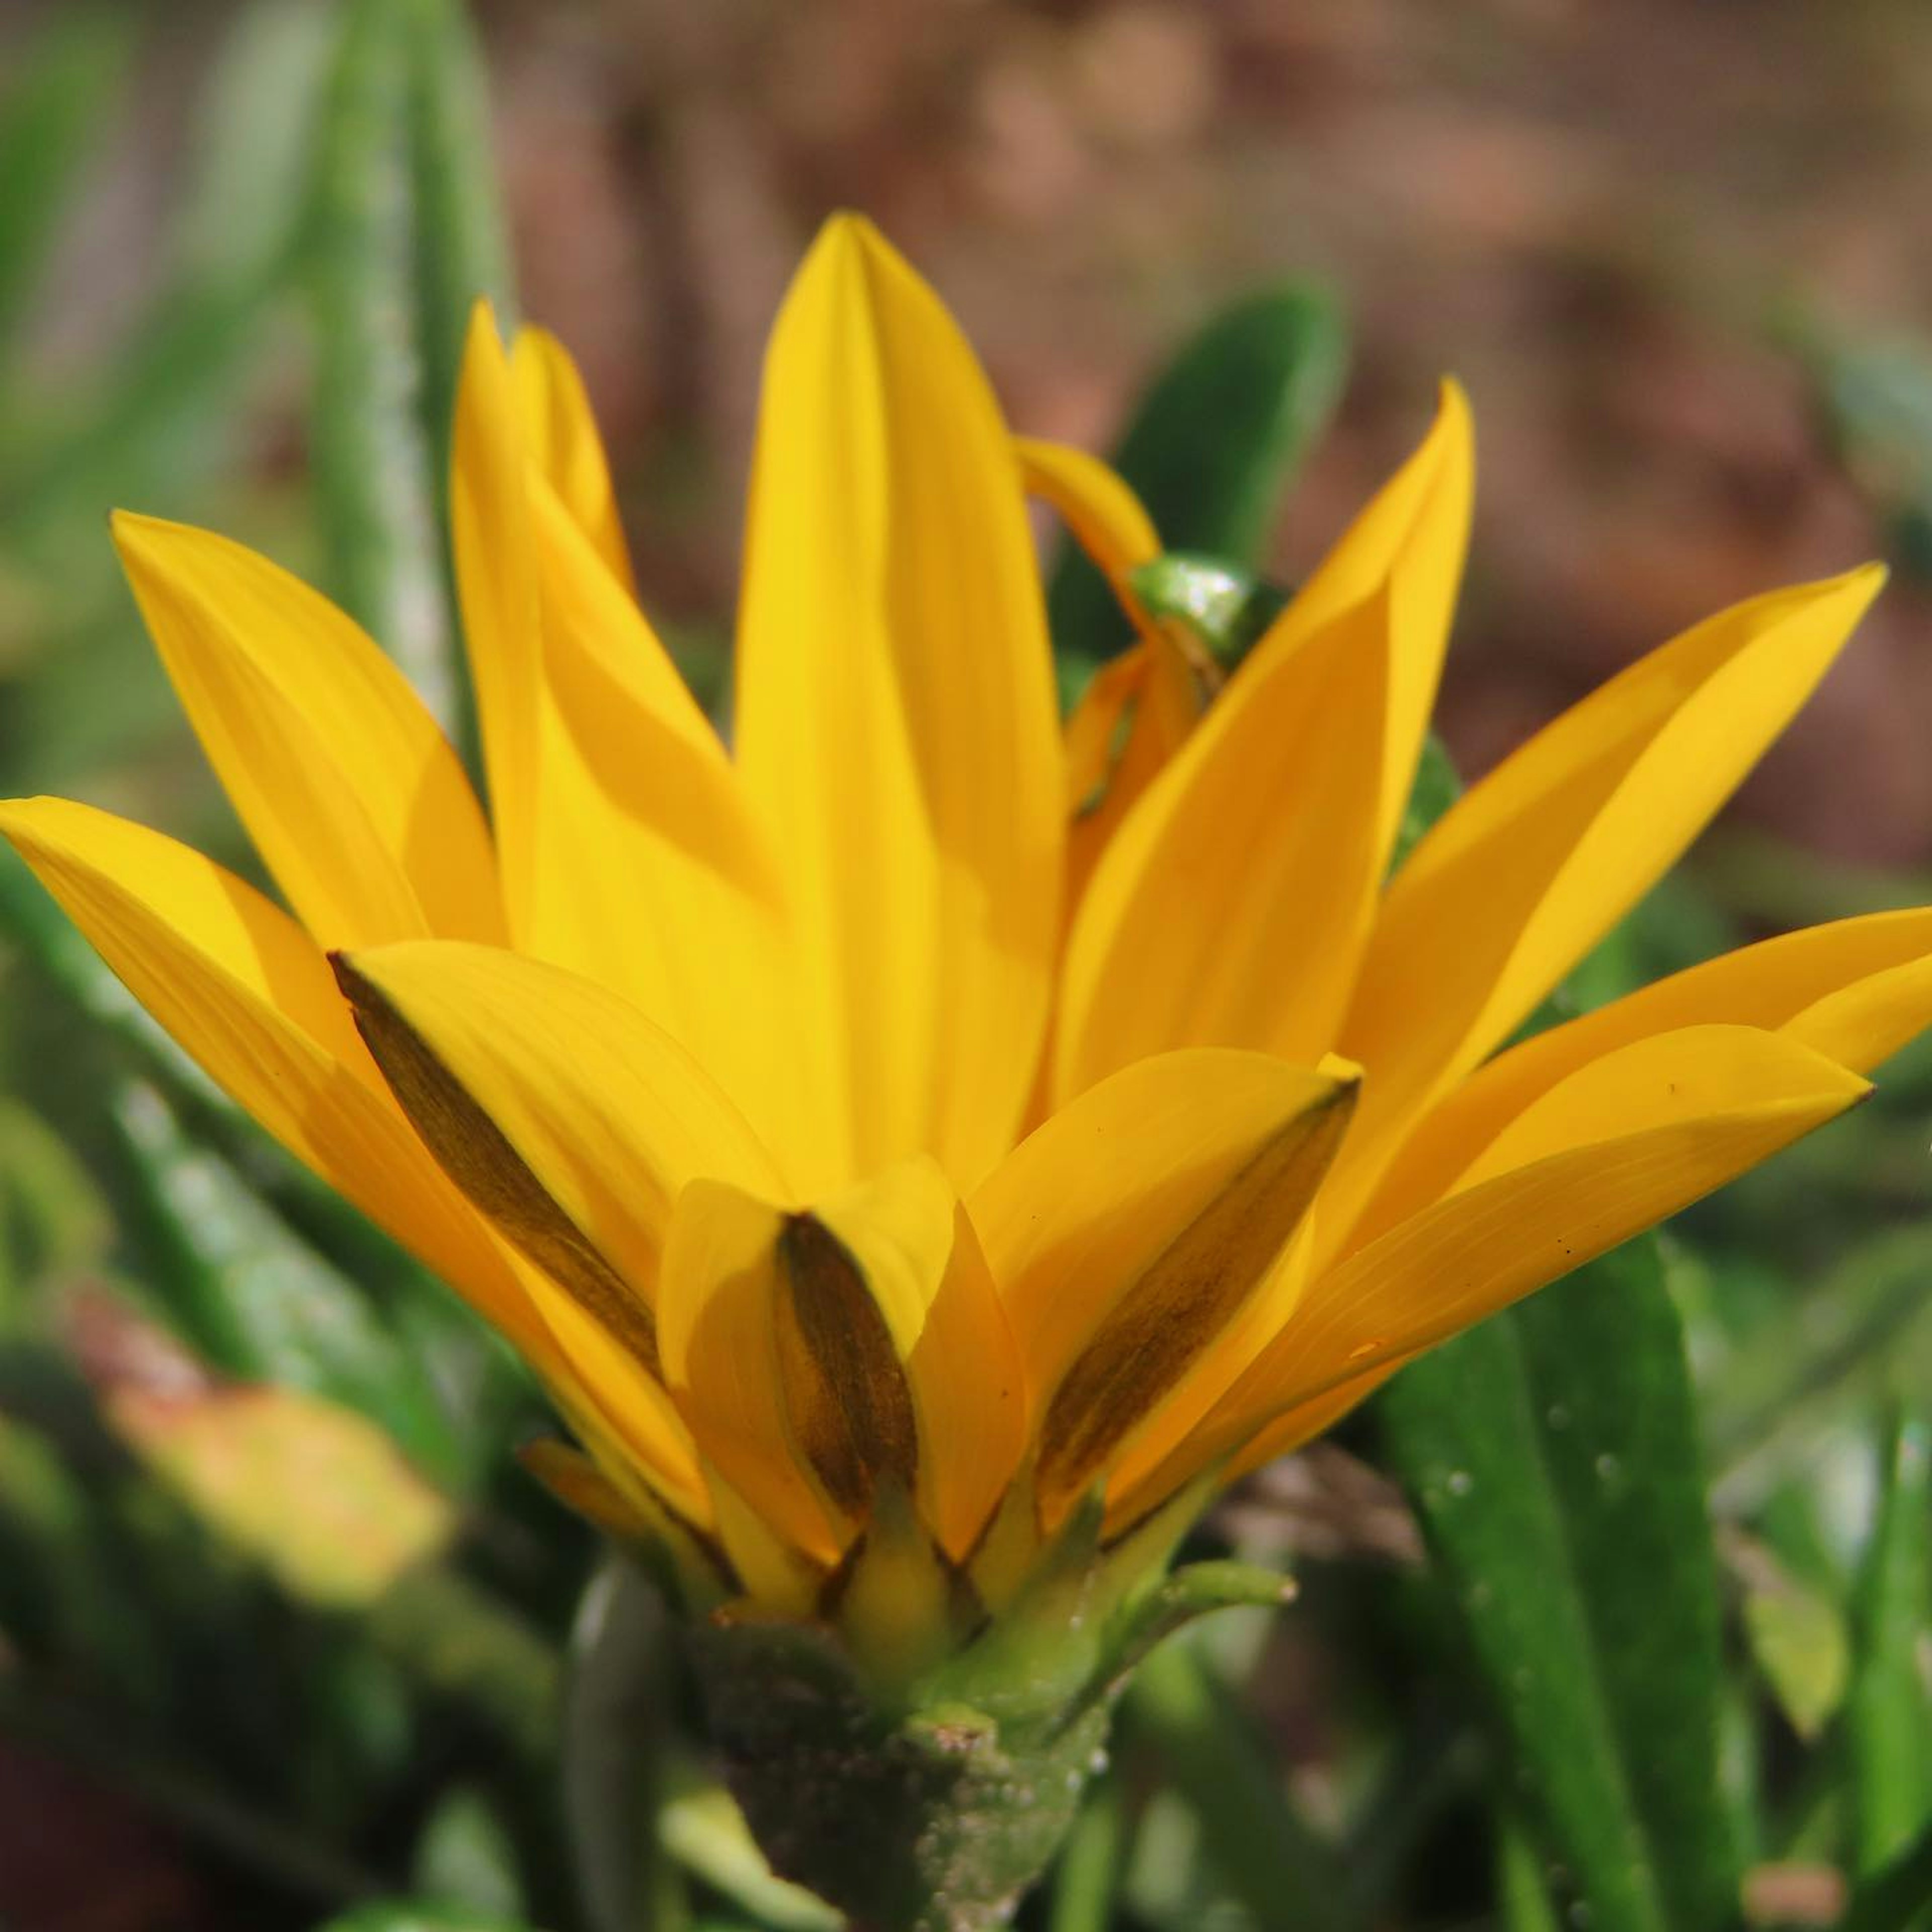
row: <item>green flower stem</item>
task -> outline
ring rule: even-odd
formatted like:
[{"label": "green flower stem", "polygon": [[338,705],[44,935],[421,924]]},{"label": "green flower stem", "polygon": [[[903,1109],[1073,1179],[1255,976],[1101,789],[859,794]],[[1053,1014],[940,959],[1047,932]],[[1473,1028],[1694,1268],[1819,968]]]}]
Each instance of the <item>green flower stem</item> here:
[{"label": "green flower stem", "polygon": [[1048,1908],[1048,1932],[1108,1932],[1124,1858],[1129,1826],[1118,1781],[1109,1776],[1097,1782],[1071,1832],[1055,1870]]},{"label": "green flower stem", "polygon": [[1312,1834],[1292,1808],[1262,1744],[1192,1645],[1172,1640],[1153,1653],[1141,1666],[1124,1700],[1123,1721],[1126,1734],[1149,1748],[1198,1818],[1208,1856],[1263,1932],[1346,1932],[1347,1893],[1330,1850]]}]

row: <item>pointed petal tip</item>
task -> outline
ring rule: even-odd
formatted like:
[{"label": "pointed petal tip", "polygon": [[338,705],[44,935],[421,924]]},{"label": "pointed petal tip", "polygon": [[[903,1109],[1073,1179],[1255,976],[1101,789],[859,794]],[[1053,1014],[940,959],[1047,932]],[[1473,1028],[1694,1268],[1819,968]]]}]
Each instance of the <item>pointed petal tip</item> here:
[{"label": "pointed petal tip", "polygon": [[111,510],[109,519],[110,537],[124,564],[131,568],[139,562],[152,562],[170,545],[185,538],[217,539],[214,533],[180,521],[122,508]]}]

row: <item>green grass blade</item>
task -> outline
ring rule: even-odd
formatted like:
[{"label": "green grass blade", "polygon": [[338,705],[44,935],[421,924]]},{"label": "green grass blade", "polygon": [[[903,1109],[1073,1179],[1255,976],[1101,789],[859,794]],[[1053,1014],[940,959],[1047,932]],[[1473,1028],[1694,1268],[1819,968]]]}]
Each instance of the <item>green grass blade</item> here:
[{"label": "green grass blade", "polygon": [[424,427],[424,380],[416,317],[418,229],[412,163],[412,52],[409,12],[388,0],[353,0],[346,10],[320,142],[314,274],[317,356],[312,416],[312,456],[331,590],[338,601],[388,651],[446,728],[454,722],[457,702],[449,613],[435,511],[436,462]]},{"label": "green grass blade", "polygon": [[58,10],[22,56],[0,96],[0,357],[4,357],[24,318],[83,166],[113,122],[112,104],[122,90],[133,44],[130,16],[118,9],[77,4]]},{"label": "green grass blade", "polygon": [[1852,1780],[1856,1869],[1863,1875],[1875,1874],[1906,1850],[1932,1823],[1932,1416],[1912,1412],[1900,1414],[1888,1433],[1884,1490],[1858,1594],[1858,1644],[1846,1714]]}]

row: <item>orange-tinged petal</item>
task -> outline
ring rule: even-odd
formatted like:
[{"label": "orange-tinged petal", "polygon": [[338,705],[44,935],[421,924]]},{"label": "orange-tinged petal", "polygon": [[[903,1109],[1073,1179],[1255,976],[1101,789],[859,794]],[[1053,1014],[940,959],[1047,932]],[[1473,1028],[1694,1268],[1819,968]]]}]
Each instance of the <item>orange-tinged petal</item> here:
[{"label": "orange-tinged petal", "polygon": [[1102,854],[1069,934],[1054,1048],[1054,1088],[1064,1099],[1145,1055],[1184,1046],[1244,1046],[1311,1063],[1331,1045],[1367,934],[1377,880],[1375,840],[1385,670],[1379,642],[1386,600],[1378,599],[1340,618],[1322,636],[1283,657],[1262,646],[1120,823]]},{"label": "orange-tinged petal", "polygon": [[410,1130],[358,1039],[322,952],[296,923],[246,884],[176,841],[89,807],[54,799],[0,805],[0,828],[133,994],[218,1084],[295,1154],[458,1288],[520,1346],[543,1360],[544,1337],[503,1254]]},{"label": "orange-tinged petal", "polygon": [[871,1173],[917,1151],[933,1153],[957,1183],[975,1180],[1010,1142],[1028,1096],[1044,1027],[1058,932],[1064,803],[1058,725],[1042,605],[1016,462],[986,378],[939,302],[866,222],[844,217],[823,232],[784,302],[769,352],[750,509],[738,664],[738,762],[777,847],[800,915],[792,964],[811,1004],[802,1024],[831,1042],[839,1082],[821,1130],[850,1174]]},{"label": "orange-tinged petal", "polygon": [[214,533],[122,512],[114,518],[115,536],[128,577],[172,681],[232,802],[296,912],[324,946],[428,936],[499,940],[504,926],[488,831],[459,761],[406,680],[362,630],[326,599],[268,560]]},{"label": "orange-tinged petal", "polygon": [[1112,834],[1075,917],[1065,964],[1054,1064],[1056,1091],[1066,1096],[1139,1055],[1180,1045],[1241,1045],[1312,1063],[1332,1046],[1348,998],[1433,698],[1467,540],[1474,465],[1467,407],[1455,386],[1447,385],[1432,432],[1276,620],[1190,739]]},{"label": "orange-tinged petal", "polygon": [[[1264,1286],[1308,1206],[1345,1127],[1354,1091],[1349,1073],[1305,1072],[1261,1054],[1202,1048],[1139,1062],[1090,1090],[1042,1126],[975,1191],[968,1208],[1013,1324],[1035,1415],[1042,1504],[1054,1511],[1136,1446],[1151,1426],[1184,1430],[1188,1414],[1206,1406],[1240,1366],[1218,1361],[1216,1350]],[[1220,1376],[1203,1396],[1198,1375],[1206,1364]]]},{"label": "orange-tinged petal", "polygon": [[1160,554],[1160,542],[1150,518],[1125,481],[1102,461],[1076,448],[1036,440],[1020,439],[1016,446],[1027,488],[1053,508],[1092,562],[1104,574],[1142,640],[1095,670],[1067,723],[1066,734],[1069,828],[1065,902],[1070,917],[1103,848],[1129,808],[1191,733],[1202,711],[1204,696],[1194,670],[1168,631],[1144,612],[1131,585],[1131,573]]},{"label": "orange-tinged petal", "polygon": [[700,1447],[728,1487],[770,1530],[823,1566],[835,1563],[842,1546],[842,1525],[823,1491],[791,1419],[775,1304],[781,1292],[778,1246],[787,1228],[786,1211],[755,1193],[722,1180],[699,1179],[683,1191],[670,1228],[658,1294],[659,1338],[664,1375]]},{"label": "orange-tinged petal", "polygon": [[1855,1072],[1868,1072],[1932,1021],[1932,910],[1911,910],[1850,919],[1774,938],[1687,970],[1522,1042],[1470,1076],[1427,1114],[1397,1154],[1359,1227],[1332,1230],[1357,1245],[1440,1196],[1513,1120],[1580,1067],[1654,1035],[1698,1024],[1729,1022],[1784,1032]]},{"label": "orange-tinged petal", "polygon": [[1644,658],[1550,725],[1463,796],[1419,844],[1390,887],[1343,1035],[1344,1048],[1372,1070],[1361,1126],[1369,1140],[1483,1058],[1678,856],[1808,695],[1877,590],[1883,573],[1869,568],[1840,578],[1759,597],[1712,619]]},{"label": "orange-tinged petal", "polygon": [[[1160,646],[1143,640],[1108,662],[1091,676],[1066,725],[1068,812],[1066,900],[1069,918],[1076,910],[1100,856],[1135,802],[1181,747],[1198,721],[1198,704],[1179,690]],[[1179,676],[1192,676],[1184,664]]]},{"label": "orange-tinged petal", "polygon": [[1142,1510],[1223,1456],[1238,1450],[1282,1417],[1391,1368],[1654,1224],[1856,1102],[1869,1090],[1867,1082],[1792,1039],[1742,1026],[1702,1026],[1641,1041],[1584,1067],[1525,1112],[1461,1177],[1456,1190],[1316,1276],[1276,1338],[1181,1449],[1140,1486],[1132,1506]]},{"label": "orange-tinged petal", "polygon": [[531,458],[626,593],[635,593],[632,568],[604,445],[580,373],[566,348],[549,331],[526,326],[518,332],[511,352],[511,367]]}]

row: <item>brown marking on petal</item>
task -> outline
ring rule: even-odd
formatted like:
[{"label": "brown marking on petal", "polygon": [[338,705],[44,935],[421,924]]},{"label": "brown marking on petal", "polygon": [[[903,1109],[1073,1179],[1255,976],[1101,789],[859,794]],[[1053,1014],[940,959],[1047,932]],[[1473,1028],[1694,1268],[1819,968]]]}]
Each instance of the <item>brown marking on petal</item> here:
[{"label": "brown marking on petal", "polygon": [[854,1258],[824,1224],[808,1213],[788,1216],[777,1242],[778,1294],[774,1309],[784,1396],[800,1443],[832,1503],[850,1518],[864,1518],[880,1480],[889,1478],[911,1492],[917,1467],[916,1424],[910,1388],[886,1323]]},{"label": "brown marking on petal", "polygon": [[1176,1237],[1122,1297],[1054,1390],[1042,1424],[1037,1483],[1042,1497],[1061,1497],[1085,1488],[1136,1426],[1144,1420],[1228,1322],[1281,1252],[1313,1198],[1352,1117],[1357,1085],[1342,1083],[1287,1123]]},{"label": "brown marking on petal", "polygon": [[488,1113],[377,986],[339,952],[328,956],[339,987],[351,1006],[356,1027],[406,1115],[439,1164],[476,1207],[659,1378],[662,1376],[653,1316],[647,1304],[551,1195]]}]

